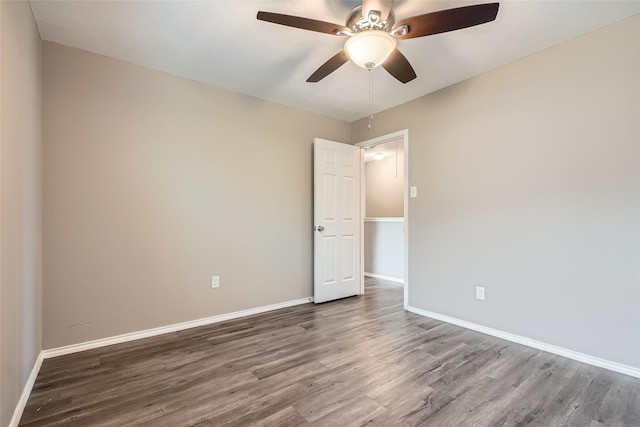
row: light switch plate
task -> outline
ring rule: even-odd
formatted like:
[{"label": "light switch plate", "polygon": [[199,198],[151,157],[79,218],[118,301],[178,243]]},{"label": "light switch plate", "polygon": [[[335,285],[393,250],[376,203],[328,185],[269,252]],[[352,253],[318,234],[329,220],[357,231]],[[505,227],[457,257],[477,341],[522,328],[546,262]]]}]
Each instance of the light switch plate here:
[{"label": "light switch plate", "polygon": [[412,186],[411,188],[410,186],[410,197],[413,198],[417,198],[417,188],[416,186]]}]

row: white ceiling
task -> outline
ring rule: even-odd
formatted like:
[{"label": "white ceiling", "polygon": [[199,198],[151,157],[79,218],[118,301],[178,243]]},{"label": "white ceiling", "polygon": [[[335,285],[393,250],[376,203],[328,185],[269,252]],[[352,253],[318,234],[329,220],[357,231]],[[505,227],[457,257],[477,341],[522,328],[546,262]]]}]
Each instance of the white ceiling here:
[{"label": "white ceiling", "polygon": [[[255,19],[259,10],[283,13],[343,24],[348,12],[360,2],[343,0],[267,0],[263,1],[223,0],[191,2],[181,1],[30,1],[42,39],[82,49],[271,101],[349,121],[368,116],[368,72],[349,62],[319,83],[305,83],[306,78],[329,58],[342,49],[345,38],[267,23]],[[380,68],[374,70],[375,111],[381,111],[414,99],[640,12],[640,1],[502,0],[496,21],[475,27],[428,37],[399,41],[398,46],[414,67],[418,78],[404,86]],[[396,20],[437,10],[494,1],[422,0],[395,0]]]}]

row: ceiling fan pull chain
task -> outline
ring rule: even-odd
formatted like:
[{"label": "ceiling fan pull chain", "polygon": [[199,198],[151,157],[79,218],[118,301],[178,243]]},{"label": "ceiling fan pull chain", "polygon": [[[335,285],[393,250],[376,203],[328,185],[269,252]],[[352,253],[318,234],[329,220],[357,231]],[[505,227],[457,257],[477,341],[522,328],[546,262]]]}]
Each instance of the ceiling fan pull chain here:
[{"label": "ceiling fan pull chain", "polygon": [[368,67],[369,81],[369,113],[368,129],[371,130],[372,128],[372,123],[374,119],[374,111],[373,88],[373,67]]}]

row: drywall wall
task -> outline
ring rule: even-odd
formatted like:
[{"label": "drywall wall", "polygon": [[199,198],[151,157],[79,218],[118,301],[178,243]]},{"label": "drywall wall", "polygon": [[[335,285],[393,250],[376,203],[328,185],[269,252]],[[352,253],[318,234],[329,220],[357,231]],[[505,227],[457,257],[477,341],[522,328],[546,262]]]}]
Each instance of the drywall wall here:
[{"label": "drywall wall", "polygon": [[365,273],[396,279],[401,281],[404,280],[404,218],[379,218],[377,219],[365,219],[364,226],[364,263]]},{"label": "drywall wall", "polygon": [[[376,160],[365,162],[365,200],[366,204],[365,209],[365,215],[368,217],[404,217],[404,152],[402,139],[400,142],[393,141],[380,145],[385,146],[385,152],[390,154],[381,160]],[[372,151],[382,150],[379,145],[375,147]],[[397,143],[397,152],[395,147]]]},{"label": "drywall wall", "polygon": [[42,331],[42,147],[40,38],[28,2],[12,2],[0,1],[1,38],[0,177],[0,384],[0,426],[8,425],[41,349]]},{"label": "drywall wall", "polygon": [[[44,348],[52,348],[312,296],[312,145],[314,136],[348,143],[350,128],[348,123],[278,105],[61,45],[43,42],[44,138]],[[212,275],[220,275],[220,288],[211,289]]]},{"label": "drywall wall", "polygon": [[[409,199],[409,305],[640,369],[640,48],[640,16],[636,16],[377,115],[374,131],[367,131],[365,119],[352,123],[352,141],[360,141],[407,128],[410,140],[409,185],[418,187],[418,198]],[[486,301],[475,300],[474,286],[486,286]],[[416,70],[420,78],[429,78],[424,70]]]}]

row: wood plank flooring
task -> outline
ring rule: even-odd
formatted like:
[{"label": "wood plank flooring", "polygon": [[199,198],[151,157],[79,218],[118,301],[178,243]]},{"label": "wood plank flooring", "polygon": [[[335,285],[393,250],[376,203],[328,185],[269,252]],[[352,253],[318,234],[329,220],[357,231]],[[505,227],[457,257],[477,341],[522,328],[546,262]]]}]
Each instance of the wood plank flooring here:
[{"label": "wood plank flooring", "polygon": [[367,295],[318,305],[309,304],[47,360],[45,359],[19,426],[391,426],[578,426],[583,427],[640,426],[640,380],[409,313],[402,310],[402,286],[386,281],[367,278]]}]

